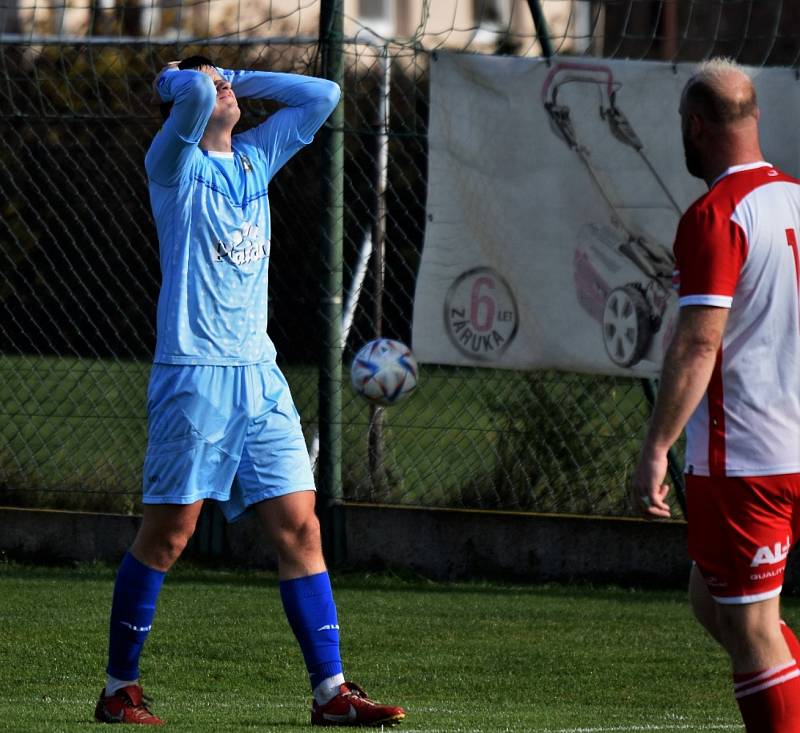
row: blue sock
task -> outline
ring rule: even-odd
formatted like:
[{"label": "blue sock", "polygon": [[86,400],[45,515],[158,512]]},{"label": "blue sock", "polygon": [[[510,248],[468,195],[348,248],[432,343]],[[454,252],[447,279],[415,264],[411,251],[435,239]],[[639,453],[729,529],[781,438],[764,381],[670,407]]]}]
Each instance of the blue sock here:
[{"label": "blue sock", "polygon": [[157,598],[166,573],[149,568],[140,562],[129,553],[126,553],[119,568],[115,583],[111,613],[109,637],[109,660],[107,670],[109,675],[122,680],[136,680],[139,676],[138,662],[145,641],[150,630],[155,611]]},{"label": "blue sock", "polygon": [[343,669],[339,649],[339,628],[335,603],[328,573],[322,573],[280,582],[280,592],[286,616],[301,648],[310,679],[312,691],[321,682],[329,677],[342,673]]}]

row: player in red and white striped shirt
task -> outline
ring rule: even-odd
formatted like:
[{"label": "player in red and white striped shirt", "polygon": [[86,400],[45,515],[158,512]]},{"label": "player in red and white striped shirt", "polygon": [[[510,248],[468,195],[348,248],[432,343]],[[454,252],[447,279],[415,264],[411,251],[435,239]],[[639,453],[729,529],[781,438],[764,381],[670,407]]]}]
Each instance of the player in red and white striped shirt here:
[{"label": "player in red and white striped shirt", "polygon": [[800,205],[800,182],[763,161],[758,138],[758,108],[752,82],[739,68],[726,60],[706,62],[686,85],[679,106],[688,172],[707,181],[710,190],[688,209],[679,223],[675,244],[680,311],[677,329],[664,361],[658,399],[632,485],[633,497],[648,518],[668,517],[666,474],[668,450],[686,426],[687,440],[686,463],[690,553],[694,561],[689,593],[697,618],[730,655],[734,674],[734,690],[748,733],[800,733],[800,643],[780,618],[779,600],[787,555],[800,533]]}]

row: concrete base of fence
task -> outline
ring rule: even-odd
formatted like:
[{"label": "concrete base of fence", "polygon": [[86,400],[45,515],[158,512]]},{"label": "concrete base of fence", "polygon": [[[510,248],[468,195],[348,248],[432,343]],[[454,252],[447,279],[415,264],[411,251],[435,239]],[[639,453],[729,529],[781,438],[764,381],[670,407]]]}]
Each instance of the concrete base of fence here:
[{"label": "concrete base of fence", "polygon": [[49,564],[74,561],[113,560],[120,559],[134,538],[139,522],[138,516],[65,511],[9,508],[0,507],[0,553],[10,558]]},{"label": "concrete base of fence", "polygon": [[455,510],[423,510],[396,508],[389,511],[369,506],[354,506],[347,509],[348,559],[361,566],[406,568],[422,575],[439,579],[460,579],[474,577],[501,578],[517,580],[560,581],[580,580],[602,582],[685,585],[690,565],[686,547],[686,525],[682,522],[649,523],[633,519],[601,518]]},{"label": "concrete base of fence", "polygon": [[[348,566],[357,570],[396,569],[435,579],[498,578],[531,581],[585,581],[684,586],[690,565],[686,549],[686,525],[681,522],[648,523],[638,520],[455,510],[405,508],[347,504],[346,510]],[[48,562],[101,560],[116,563],[133,540],[140,518],[124,515],[0,508],[0,552],[11,558]],[[274,551],[265,543],[254,517],[228,526],[212,505],[207,506],[187,554],[195,559],[210,558],[247,567],[275,569]]]}]

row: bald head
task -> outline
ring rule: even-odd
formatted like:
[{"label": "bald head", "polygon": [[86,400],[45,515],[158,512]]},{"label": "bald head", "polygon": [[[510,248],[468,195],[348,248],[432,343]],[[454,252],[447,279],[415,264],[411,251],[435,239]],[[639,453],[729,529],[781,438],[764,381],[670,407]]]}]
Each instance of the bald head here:
[{"label": "bald head", "polygon": [[756,95],[752,82],[737,64],[729,60],[718,58],[701,64],[696,73],[687,83],[683,93],[682,110],[685,114],[697,114],[710,123],[720,125],[732,125],[750,118],[758,120],[758,109]]},{"label": "bald head", "polygon": [[687,168],[691,174],[705,180],[709,185],[729,167],[761,160],[758,129],[759,112],[754,88],[751,79],[735,63],[726,59],[714,59],[701,65],[684,87],[680,104],[681,129]]}]

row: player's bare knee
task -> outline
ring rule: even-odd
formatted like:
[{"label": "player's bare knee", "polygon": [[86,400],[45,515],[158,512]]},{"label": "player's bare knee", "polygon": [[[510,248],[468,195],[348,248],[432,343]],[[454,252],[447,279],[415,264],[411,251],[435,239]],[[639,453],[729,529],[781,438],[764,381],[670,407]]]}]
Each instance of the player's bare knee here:
[{"label": "player's bare knee", "polygon": [[274,538],[279,552],[291,554],[301,553],[316,552],[321,545],[320,530],[319,523],[315,515],[297,521],[282,525]]},{"label": "player's bare knee", "polygon": [[312,516],[295,526],[292,530],[293,541],[299,547],[306,549],[316,549],[320,544],[320,530],[319,523],[316,516]]},{"label": "player's bare knee", "polygon": [[774,619],[769,615],[761,613],[749,613],[747,607],[719,605],[717,616],[717,623],[722,642],[727,650],[734,655],[738,653],[767,649],[783,643],[783,639],[778,619]]},{"label": "player's bare knee", "polygon": [[183,530],[152,537],[138,537],[132,548],[134,556],[146,565],[160,571],[168,571],[181,555],[193,533],[191,530]]},{"label": "player's bare knee", "polygon": [[166,538],[162,550],[164,559],[172,565],[180,557],[191,537],[194,531],[186,531],[173,534]]}]

